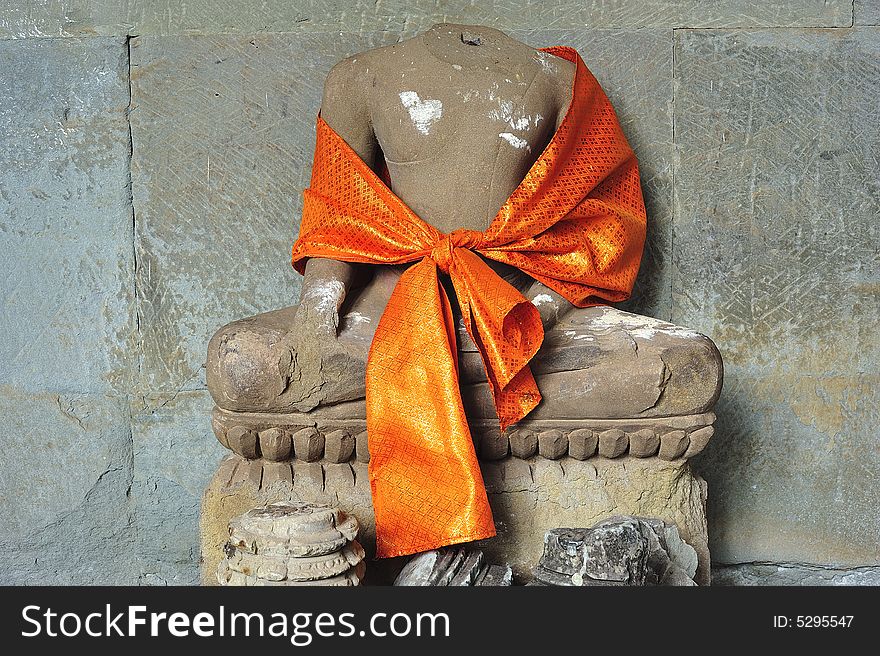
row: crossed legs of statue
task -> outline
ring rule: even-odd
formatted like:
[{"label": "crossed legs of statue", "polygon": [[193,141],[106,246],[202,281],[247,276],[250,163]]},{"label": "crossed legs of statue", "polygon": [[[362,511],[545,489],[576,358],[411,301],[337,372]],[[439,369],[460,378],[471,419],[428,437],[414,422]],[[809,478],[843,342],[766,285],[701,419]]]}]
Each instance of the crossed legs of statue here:
[{"label": "crossed legs of statue", "polygon": [[[712,407],[721,388],[722,361],[712,341],[696,332],[606,306],[571,310],[545,332],[544,345],[530,364],[544,401],[507,435],[499,435],[491,397],[479,355],[461,323],[457,322],[462,395],[481,459],[534,455],[588,457],[595,455],[676,458],[698,454],[711,435]],[[363,288],[351,290],[339,313],[337,337],[322,340],[300,339],[290,331],[296,306],[233,322],[219,330],[210,341],[207,365],[208,385],[215,401],[214,430],[221,443],[245,458],[316,460],[325,456],[321,443],[323,435],[345,433],[365,439],[365,365],[375,327],[400,274],[400,267],[376,267],[372,278]],[[310,436],[298,453],[291,438],[302,430]],[[345,448],[333,450],[334,459],[357,456]],[[358,453],[366,454],[365,445],[358,445]]]}]

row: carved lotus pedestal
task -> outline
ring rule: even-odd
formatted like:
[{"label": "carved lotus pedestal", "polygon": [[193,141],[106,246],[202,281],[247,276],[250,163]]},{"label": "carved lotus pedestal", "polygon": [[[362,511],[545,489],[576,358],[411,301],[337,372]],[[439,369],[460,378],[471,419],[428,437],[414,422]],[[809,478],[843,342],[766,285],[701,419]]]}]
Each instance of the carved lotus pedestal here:
[{"label": "carved lotus pedestal", "polygon": [[[549,331],[532,367],[545,400],[525,419],[502,435],[477,354],[464,347],[459,356],[464,401],[496,524],[497,536],[478,545],[490,561],[512,565],[516,584],[531,581],[531,570],[541,556],[545,531],[559,527],[588,527],[612,515],[655,517],[676,525],[683,539],[696,549],[700,561],[695,580],[704,585],[709,579],[705,482],[692,472],[687,459],[703,450],[713,433],[713,407],[721,388],[722,368],[719,353],[709,338],[676,326],[605,306],[581,310]],[[363,374],[370,335],[368,322],[351,320],[358,307],[343,315],[338,345],[337,371],[345,374],[314,388],[324,395],[323,404],[303,412],[296,407],[304,392],[298,390],[288,365],[297,358],[288,350],[283,332],[295,307],[228,324],[212,338],[208,356],[208,383],[217,404],[213,417],[214,433],[232,453],[223,461],[203,495],[201,533],[204,581],[210,583],[221,557],[230,518],[272,501],[306,501],[337,506],[357,517],[368,562],[365,584],[391,584],[404,559],[374,561],[375,527],[369,488]]]}]

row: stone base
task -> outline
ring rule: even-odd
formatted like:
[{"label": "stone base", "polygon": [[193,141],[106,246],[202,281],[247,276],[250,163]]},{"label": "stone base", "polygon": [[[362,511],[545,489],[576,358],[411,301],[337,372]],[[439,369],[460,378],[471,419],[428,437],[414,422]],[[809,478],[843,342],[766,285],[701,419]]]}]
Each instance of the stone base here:
[{"label": "stone base", "polygon": [[[488,562],[511,564],[516,585],[532,581],[531,570],[541,556],[545,531],[560,527],[589,527],[613,514],[656,517],[677,525],[683,539],[697,551],[699,563],[695,580],[699,585],[709,584],[710,565],[705,511],[706,483],[692,472],[686,460],[663,461],[657,458],[643,459],[629,456],[612,460],[601,458],[583,461],[568,457],[554,460],[538,457],[526,460],[514,458],[480,463],[499,535],[476,544],[484,550]],[[337,506],[357,517],[362,527],[358,538],[368,553],[366,585],[390,585],[408,557],[374,561],[375,529],[366,463],[272,462],[245,459],[233,454],[224,459],[204,493],[200,526],[203,583],[216,586],[215,570],[223,555],[222,546],[227,536],[228,520],[256,506],[275,501],[303,500]]]}]

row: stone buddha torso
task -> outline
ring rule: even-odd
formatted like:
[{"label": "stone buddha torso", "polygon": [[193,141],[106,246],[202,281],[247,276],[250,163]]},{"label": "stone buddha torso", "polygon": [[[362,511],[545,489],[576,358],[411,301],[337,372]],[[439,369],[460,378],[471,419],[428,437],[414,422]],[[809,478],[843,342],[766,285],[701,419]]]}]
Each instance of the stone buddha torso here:
[{"label": "stone buddha torso", "polygon": [[[569,105],[575,73],[575,64],[520,43],[495,29],[443,24],[398,44],[361,53],[339,62],[326,78],[320,115],[375,172],[387,165],[392,191],[424,220],[446,233],[460,228],[484,231],[555,133]],[[290,327],[294,352],[322,352],[325,357],[338,349],[338,333],[345,328],[344,316],[340,325],[339,311],[352,289],[370,288],[357,319],[375,324],[404,266],[372,267],[313,258],[307,263],[299,308]],[[539,297],[538,307],[547,326],[571,305],[561,297],[514,268],[490,260],[490,266],[530,298]],[[315,371],[304,359],[296,358],[292,365],[300,367],[299,377],[317,384],[334,371]],[[462,328],[458,336],[467,349],[472,341]],[[447,283],[449,296],[455,293]]]},{"label": "stone buddha torso", "polygon": [[[394,193],[424,220],[446,233],[460,228],[484,231],[555,133],[569,105],[575,73],[575,64],[523,44],[492,28],[442,24],[398,44],[355,55],[337,64],[327,78],[322,105],[322,118],[377,172],[385,161]],[[344,282],[346,288],[356,272],[349,264],[311,263],[304,282],[304,300],[310,298],[311,278]],[[489,262],[493,268],[523,291],[536,282],[519,272],[496,262]],[[542,285],[534,291],[549,299],[542,311],[546,322],[568,303]],[[321,284],[322,295],[331,287],[339,293],[341,286]]]},{"label": "stone buddha torso", "polygon": [[458,228],[485,230],[505,200],[522,180],[551,137],[565,113],[570,100],[575,68],[574,63],[534,50],[493,29],[443,25],[402,43],[352,57],[334,68],[327,85],[321,112],[325,120],[371,165],[378,166],[377,157],[385,157],[393,190],[417,215],[446,233]]}]

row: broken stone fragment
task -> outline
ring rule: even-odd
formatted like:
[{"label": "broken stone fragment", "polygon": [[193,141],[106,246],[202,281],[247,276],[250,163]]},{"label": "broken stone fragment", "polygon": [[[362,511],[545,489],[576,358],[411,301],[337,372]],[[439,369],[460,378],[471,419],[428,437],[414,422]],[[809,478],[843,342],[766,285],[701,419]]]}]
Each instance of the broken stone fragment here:
[{"label": "broken stone fragment", "polygon": [[358,530],[357,519],[337,509],[321,505],[298,502],[282,502],[254,509],[229,521],[229,542],[239,550],[257,555],[263,554],[300,557],[307,556],[319,556],[337,551],[354,539]]},{"label": "broken stone fragment", "polygon": [[229,521],[229,538],[224,549],[225,558],[219,563],[216,574],[219,584],[235,586],[298,585],[342,586],[359,585],[365,571],[365,551],[355,539],[358,529],[357,521],[340,510],[326,505],[298,502],[279,502],[255,508]]},{"label": "broken stone fragment", "polygon": [[492,565],[483,569],[476,581],[475,585],[489,587],[508,586],[512,586],[512,570],[510,566],[506,565]]},{"label": "broken stone fragment", "polygon": [[247,575],[230,568],[228,563],[225,559],[218,565],[217,577],[219,584],[226,586],[312,586],[347,587],[360,585],[365,572],[365,563],[361,562],[344,573],[330,578],[302,581],[288,580],[273,580],[261,578],[253,575]]},{"label": "broken stone fragment", "polygon": [[485,565],[483,552],[479,550],[469,551],[462,547],[452,547],[424,552],[416,555],[404,566],[394,583],[395,586],[510,586],[512,582],[512,571],[509,565]]},{"label": "broken stone fragment", "polygon": [[547,585],[566,586],[591,586],[614,585],[634,586],[651,585],[669,585],[682,586],[695,585],[693,579],[697,566],[696,551],[681,540],[677,528],[658,519],[627,517],[613,517],[590,528],[560,528],[549,531],[544,538],[544,552],[534,571],[537,582]]},{"label": "broken stone fragment", "polygon": [[233,549],[226,559],[229,569],[247,575],[274,581],[312,581],[331,578],[343,574],[363,561],[365,553],[360,544],[353,541],[338,551],[318,556],[296,557],[288,557],[263,554],[257,555]]}]

